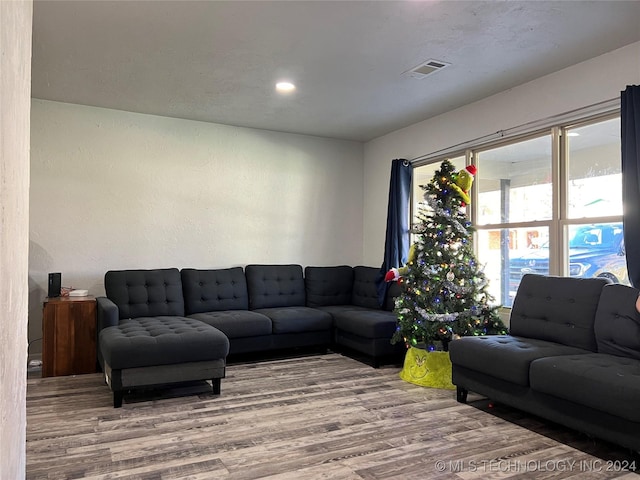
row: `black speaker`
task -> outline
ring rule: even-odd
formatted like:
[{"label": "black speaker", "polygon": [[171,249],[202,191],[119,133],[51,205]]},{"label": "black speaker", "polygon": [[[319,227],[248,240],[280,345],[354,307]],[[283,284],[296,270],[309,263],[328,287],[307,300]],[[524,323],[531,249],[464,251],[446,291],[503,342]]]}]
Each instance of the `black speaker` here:
[{"label": "black speaker", "polygon": [[61,273],[49,273],[48,278],[48,297],[51,298],[55,297],[59,297],[61,293]]}]

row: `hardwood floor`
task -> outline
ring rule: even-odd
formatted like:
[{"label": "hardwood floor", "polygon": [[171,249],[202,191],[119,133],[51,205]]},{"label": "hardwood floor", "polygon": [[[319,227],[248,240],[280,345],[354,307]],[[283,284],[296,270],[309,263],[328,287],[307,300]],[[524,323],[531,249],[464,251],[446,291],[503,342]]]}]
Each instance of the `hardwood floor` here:
[{"label": "hardwood floor", "polygon": [[470,405],[457,404],[454,391],[423,388],[399,380],[397,367],[373,368],[350,358],[333,354],[229,365],[220,396],[212,396],[210,388],[201,383],[175,389],[129,394],[120,409],[112,408],[112,395],[99,374],[27,379],[27,479],[258,479],[404,479],[567,478],[583,479],[640,478],[633,473],[619,470],[624,462],[635,462],[640,470],[640,460],[627,451],[500,405],[489,409],[488,400],[469,394]]}]

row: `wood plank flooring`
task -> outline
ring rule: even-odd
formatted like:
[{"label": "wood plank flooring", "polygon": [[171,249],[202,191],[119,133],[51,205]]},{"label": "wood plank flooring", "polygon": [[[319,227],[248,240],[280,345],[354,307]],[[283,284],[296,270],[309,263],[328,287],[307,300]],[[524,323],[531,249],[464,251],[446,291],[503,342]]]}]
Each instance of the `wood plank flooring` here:
[{"label": "wood plank flooring", "polygon": [[375,369],[351,358],[332,354],[228,365],[220,396],[214,396],[203,382],[161,391],[134,393],[126,397],[122,409],[113,409],[111,393],[99,374],[27,379],[27,479],[220,479],[245,480],[262,478],[286,480],[323,479],[479,479],[492,478],[587,479],[640,478],[620,467],[634,461],[640,471],[640,460],[630,452],[503,406],[488,407],[488,400],[469,394],[470,405],[456,403],[455,392],[418,387],[400,380],[397,366]]}]

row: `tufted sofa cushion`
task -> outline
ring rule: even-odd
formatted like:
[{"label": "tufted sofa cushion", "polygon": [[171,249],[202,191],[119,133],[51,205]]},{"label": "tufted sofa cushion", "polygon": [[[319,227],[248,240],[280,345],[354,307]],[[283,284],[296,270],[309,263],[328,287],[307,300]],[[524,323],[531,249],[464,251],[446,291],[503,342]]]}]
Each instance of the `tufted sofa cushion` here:
[{"label": "tufted sofa cushion", "polygon": [[245,272],[249,296],[249,308],[253,310],[267,308],[297,306],[305,306],[305,289],[302,266],[298,265],[260,265],[254,264],[245,266]]},{"label": "tufted sofa cushion", "polygon": [[456,365],[475,371],[524,386],[529,386],[529,369],[532,361],[544,357],[561,355],[584,354],[590,353],[590,351],[541,340],[517,337],[506,335],[463,337],[449,343],[449,350],[451,362]]},{"label": "tufted sofa cushion", "polygon": [[119,313],[119,319],[168,315],[184,316],[185,312],[181,279],[179,271],[173,267],[169,269],[141,270],[130,270],[108,271],[105,275],[105,289],[107,297],[117,305]]},{"label": "tufted sofa cushion", "polygon": [[510,333],[515,336],[544,340],[588,350],[596,351],[596,344],[594,330],[595,314],[603,287],[611,282],[603,278],[590,278],[580,279],[572,277],[552,277],[528,274],[522,278],[513,305],[510,320]]},{"label": "tufted sofa cushion", "polygon": [[343,305],[351,305],[354,274],[352,266],[342,266],[320,267],[307,266],[304,271],[307,306],[312,307]]},{"label": "tufted sofa cushion", "polygon": [[637,289],[619,284],[606,285],[603,289],[596,315],[595,324],[595,333],[598,352],[632,358],[640,361],[640,315],[635,307],[639,292]]},{"label": "tufted sofa cushion", "polygon": [[633,422],[640,422],[640,408],[640,362],[634,359],[599,353],[592,353],[584,355],[574,355],[539,359],[531,363],[531,389],[539,392],[590,407],[596,410],[613,414]]},{"label": "tufted sofa cushion", "polygon": [[194,319],[175,316],[161,316],[157,317],[144,317],[122,320],[119,325],[106,328],[100,332],[99,341],[104,360],[114,369],[120,369],[214,360],[226,358],[229,350],[229,341],[225,335],[215,328]]},{"label": "tufted sofa cushion", "polygon": [[378,294],[375,281],[379,273],[380,269],[372,267],[362,266],[356,266],[354,269],[354,281],[351,304],[358,306],[375,309],[380,309],[380,305],[378,301]]},{"label": "tufted sofa cushion", "polygon": [[209,270],[183,269],[181,273],[185,303],[185,310],[187,315],[205,312],[233,310],[247,310],[249,302],[245,276],[241,267]]}]

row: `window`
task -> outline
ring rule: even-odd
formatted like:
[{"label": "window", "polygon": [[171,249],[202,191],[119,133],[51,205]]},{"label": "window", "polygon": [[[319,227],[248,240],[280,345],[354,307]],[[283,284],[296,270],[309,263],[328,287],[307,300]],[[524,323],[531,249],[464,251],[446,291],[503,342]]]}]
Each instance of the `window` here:
[{"label": "window", "polygon": [[[412,223],[416,223],[417,219],[418,207],[420,203],[424,202],[424,190],[419,186],[424,185],[429,183],[440,166],[442,159],[437,163],[430,163],[414,169],[412,181]],[[465,167],[465,155],[448,159],[458,171]]]},{"label": "window", "polygon": [[614,215],[622,217],[622,182],[621,167],[620,118],[616,118],[592,124],[567,128],[564,137],[568,146],[567,165],[568,178],[567,193],[567,216],[572,219],[597,217]]},{"label": "window", "polygon": [[550,135],[545,135],[494,148],[474,152],[475,164],[482,167],[474,187],[478,190],[477,225],[529,222],[534,221],[549,221],[552,217],[552,184],[551,180],[552,162],[552,144]]},{"label": "window", "polygon": [[[558,125],[525,136],[466,150],[453,159],[461,169],[467,159],[478,168],[473,188],[475,199],[469,207],[470,218],[476,229],[475,244],[478,260],[485,266],[485,273],[490,281],[490,291],[497,303],[510,308],[522,276],[527,273],[533,273],[580,277],[603,277],[628,285],[622,221],[622,188],[620,146],[620,116],[616,114],[563,125]],[[414,173],[414,206],[422,190],[416,186],[428,182],[442,160],[438,158],[428,164],[416,167]]]}]

